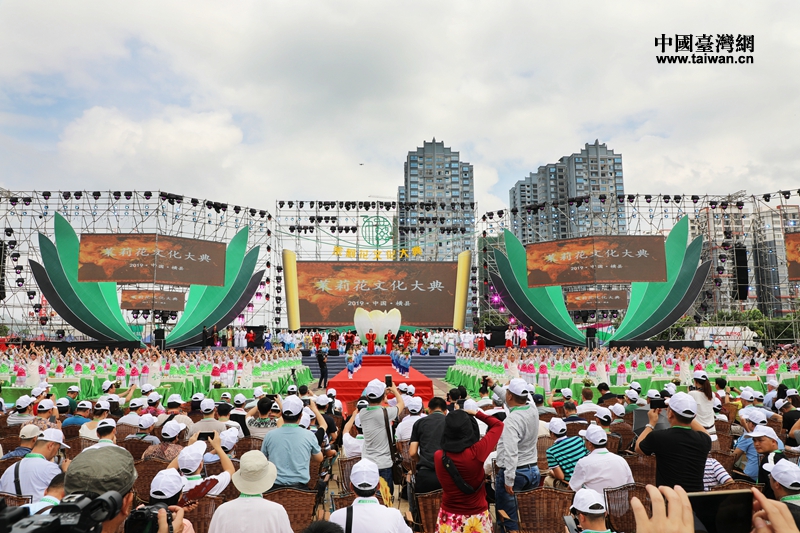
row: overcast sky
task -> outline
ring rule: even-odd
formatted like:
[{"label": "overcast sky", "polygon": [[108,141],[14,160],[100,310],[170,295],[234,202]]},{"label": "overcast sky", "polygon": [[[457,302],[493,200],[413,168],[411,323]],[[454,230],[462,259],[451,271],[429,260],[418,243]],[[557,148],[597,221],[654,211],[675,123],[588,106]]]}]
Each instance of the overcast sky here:
[{"label": "overcast sky", "polygon": [[[268,209],[279,199],[360,199],[369,195],[394,197],[403,177],[405,154],[435,136],[475,165],[476,195],[482,211],[507,204],[509,186],[541,165],[577,151],[597,138],[623,155],[626,192],[662,194],[726,193],[744,189],[753,194],[798,187],[800,84],[800,4],[796,2],[501,1],[261,0],[253,2],[0,2],[0,186],[12,189],[153,189]],[[754,34],[754,65],[658,65],[654,38],[663,34]]]}]

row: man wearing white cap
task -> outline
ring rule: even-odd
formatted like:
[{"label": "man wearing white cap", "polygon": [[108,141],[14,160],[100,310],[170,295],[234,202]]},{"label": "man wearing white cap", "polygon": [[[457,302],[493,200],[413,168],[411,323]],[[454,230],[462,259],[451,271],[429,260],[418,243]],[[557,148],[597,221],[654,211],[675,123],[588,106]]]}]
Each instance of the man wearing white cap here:
[{"label": "man wearing white cap", "polygon": [[624,394],[626,403],[625,408],[625,412],[628,413],[633,411],[639,408],[638,401],[639,403],[639,395],[635,390],[627,389]]},{"label": "man wearing white cap", "polygon": [[80,392],[80,387],[73,385],[68,387],[66,395],[70,407],[69,412],[70,414],[74,413],[77,406],[77,402],[78,402],[77,398]]},{"label": "man wearing white cap", "polygon": [[265,397],[266,395],[263,390],[264,389],[260,386],[254,388],[253,393],[253,399],[248,402],[245,407],[246,410],[249,411],[256,407],[260,399]]},{"label": "man wearing white cap", "polygon": [[151,434],[153,428],[155,423],[155,417],[148,413],[146,413],[140,417],[137,425],[138,429],[137,433],[127,436],[125,440],[139,440],[150,443],[152,445],[160,445],[160,440]]},{"label": "man wearing white cap", "polygon": [[[102,387],[103,394],[107,395],[116,394],[116,383],[108,380],[103,382]],[[120,404],[124,404],[128,402],[132,397],[135,391],[139,387],[135,384],[131,384],[129,388],[126,392],[124,396],[120,396]]]},{"label": "man wearing white cap", "polygon": [[[169,506],[175,506],[179,502],[183,492],[183,488],[184,478],[174,469],[164,469],[157,473],[151,482],[150,489],[150,496],[149,505],[162,504]],[[183,520],[184,533],[188,531],[194,531],[194,528],[189,520],[185,518]]]},{"label": "man wearing white cap", "polygon": [[32,502],[38,502],[43,496],[52,479],[61,472],[66,472],[71,461],[67,459],[62,462],[60,467],[52,461],[61,448],[70,448],[64,442],[63,433],[58,429],[51,428],[44,431],[39,437],[31,452],[15,465],[7,469],[0,478],[0,491],[15,494],[32,496]]},{"label": "man wearing white cap", "polygon": [[596,491],[588,488],[582,488],[576,492],[573,500],[572,509],[572,513],[578,517],[578,524],[583,532],[588,533],[611,533],[606,527],[606,515],[605,502],[602,493]]},{"label": "man wearing white cap", "polygon": [[123,416],[117,421],[118,425],[138,426],[140,416],[146,413],[146,405],[147,407],[146,399],[138,396],[130,401],[128,414]]},{"label": "man wearing white cap", "polygon": [[657,460],[656,475],[656,485],[673,487],[678,484],[688,492],[700,492],[704,490],[703,479],[706,459],[711,448],[711,438],[705,430],[695,419],[697,405],[694,399],[686,393],[679,392],[671,398],[667,411],[667,416],[671,429],[653,431],[661,409],[653,409],[648,412],[649,422],[638,438],[635,451],[649,455],[656,455]]},{"label": "man wearing white cap", "polygon": [[184,446],[177,444],[176,439],[181,432],[186,429],[186,426],[173,420],[166,423],[162,428],[161,437],[163,441],[161,444],[148,447],[142,455],[142,459],[157,459],[170,462],[174,459],[178,457]]},{"label": "man wearing white cap", "polygon": [[759,466],[757,482],[765,485],[762,491],[765,496],[774,499],[775,496],[769,482],[769,473],[764,467],[769,464],[774,464],[784,460],[785,456],[783,452],[779,447],[780,440],[772,428],[765,425],[757,425],[752,431],[746,434],[746,436],[752,438],[753,444],[757,453],[763,458]]},{"label": "man wearing white cap", "polygon": [[397,406],[384,408],[382,406],[387,388],[384,382],[374,378],[368,384],[364,392],[370,406],[360,412],[360,419],[364,436],[364,446],[362,452],[364,458],[368,458],[377,464],[381,475],[386,481],[390,488],[393,488],[392,471],[392,457],[390,451],[390,446],[395,446],[394,442],[388,440],[386,428],[386,419],[390,425],[406,407],[400,392],[395,385],[387,389],[397,398]]},{"label": "man wearing white cap", "polygon": [[410,439],[414,423],[425,416],[422,412],[423,408],[423,403],[421,398],[417,397],[410,397],[406,405],[409,412],[409,416],[406,416],[398,425],[395,433],[397,441],[405,441]]},{"label": "man wearing white cap", "polygon": [[338,510],[331,514],[330,521],[346,529],[348,514],[351,514],[352,533],[412,533],[399,510],[391,507],[380,505],[375,495],[380,479],[378,466],[368,459],[362,459],[352,467],[350,479],[350,487],[357,496],[351,507]]},{"label": "man wearing white cap", "polygon": [[[318,462],[323,461],[323,455],[318,441],[313,433],[302,428],[298,424],[303,414],[303,402],[298,396],[292,395],[285,398],[282,403],[283,415],[283,426],[266,433],[260,451],[278,467],[276,486],[293,488],[306,487],[310,479],[309,465],[311,460]],[[316,410],[316,406],[312,403],[312,410]]]},{"label": "man wearing white cap", "polygon": [[775,399],[777,398],[777,389],[779,385],[778,381],[773,378],[767,381],[767,393],[764,397],[763,403],[765,408],[772,409],[774,406]]},{"label": "man wearing white cap", "polygon": [[[184,491],[188,491],[203,481],[201,473],[203,469],[203,458],[207,448],[206,441],[199,441],[193,436],[189,441],[189,445],[184,448],[177,457],[169,464],[168,468],[177,468],[184,478]],[[215,479],[219,482],[214,486],[208,494],[212,496],[216,496],[222,493],[228,485],[235,470],[232,461],[222,449],[219,434],[215,433],[207,442],[220,458],[220,463],[223,470],[220,474],[206,477]]]},{"label": "man wearing white cap", "polygon": [[[534,488],[539,484],[540,474],[537,464],[538,413],[535,407],[528,404],[531,386],[523,380],[518,378],[512,379],[506,388],[495,384],[493,379],[489,378],[489,385],[509,409],[509,413],[504,422],[503,432],[497,446],[497,455],[496,464],[498,468],[495,483],[497,520],[503,523],[506,533],[519,530],[517,519],[517,504],[513,493]],[[509,519],[503,518],[499,511],[505,512]]]},{"label": "man wearing white cap", "polygon": [[62,429],[71,426],[81,426],[86,423],[91,421],[91,415],[93,406],[91,402],[87,400],[83,400],[78,403],[74,414],[62,422]]},{"label": "man wearing white cap", "polygon": [[737,413],[737,417],[741,418],[742,414],[745,414],[751,410],[757,410],[763,412],[765,416],[769,419],[776,417],[780,420],[780,415],[756,405],[756,397],[754,392],[748,388],[744,388],[739,397],[742,407]]},{"label": "man wearing white cap", "polygon": [[209,533],[293,533],[287,513],[283,506],[265,499],[262,495],[273,487],[278,473],[275,465],[256,450],[245,452],[241,458],[239,470],[233,474],[232,481],[236,489],[240,491],[240,497],[220,505],[213,515],[209,528]]},{"label": "man wearing white cap", "polygon": [[39,402],[36,417],[30,422],[43,430],[51,428],[61,429],[61,423],[59,419],[57,410],[53,401],[49,399],[44,399]]},{"label": "man wearing white cap", "polygon": [[788,460],[785,460],[770,464],[765,464],[764,468],[769,474],[769,484],[773,492],[776,499],[786,504],[794,519],[796,526],[800,524],[800,467]]},{"label": "man wearing white cap", "polygon": [[185,403],[179,394],[172,394],[167,399],[166,412],[159,415],[156,420],[156,427],[161,427],[168,421],[172,421],[173,420],[179,423],[184,424],[189,428],[191,434],[194,424],[193,420],[183,412],[181,406]]},{"label": "man wearing white cap", "polygon": [[[747,456],[744,468],[742,472],[736,471],[732,474],[734,478],[753,482],[757,481],[759,473],[759,464],[758,453],[753,443],[753,439],[744,434],[737,442],[734,451],[734,461],[736,461],[743,455]],[[742,415],[741,423],[745,433],[753,432],[758,425],[767,425],[767,418],[761,410],[752,409]],[[779,448],[783,448],[783,443],[779,443]]]},{"label": "man wearing white cap", "polygon": [[108,446],[116,446],[116,421],[112,418],[105,418],[99,422],[96,428],[96,432],[99,439],[97,443],[84,449],[81,453],[85,452],[87,450],[100,448]]},{"label": "man wearing white cap", "polygon": [[577,491],[584,487],[600,492],[607,488],[616,487],[635,482],[629,466],[623,458],[606,450],[608,435],[601,426],[592,424],[586,429],[579,432],[580,436],[585,438],[586,446],[590,453],[586,456],[578,460],[569,483],[572,490]]},{"label": "man wearing white cap", "polygon": [[578,436],[568,437],[566,424],[561,418],[553,417],[548,424],[548,430],[554,442],[547,450],[547,465],[550,470],[545,479],[545,486],[560,488],[567,488],[577,462],[588,454],[582,438]]},{"label": "man wearing white cap", "polygon": [[216,406],[214,400],[207,398],[200,402],[200,408],[204,418],[191,426],[190,437],[201,432],[215,432],[218,434],[227,429],[226,425],[215,418]]},{"label": "man wearing white cap", "polygon": [[[359,414],[355,412],[348,420],[343,429],[343,438],[342,447],[345,458],[361,457],[362,453],[364,440]],[[353,437],[350,433],[353,427],[355,427],[357,431],[357,436]]]},{"label": "man wearing white cap", "polygon": [[33,412],[33,399],[27,395],[23,395],[18,397],[15,404],[15,411],[8,416],[6,422],[6,426],[25,425],[31,423],[34,417]]}]

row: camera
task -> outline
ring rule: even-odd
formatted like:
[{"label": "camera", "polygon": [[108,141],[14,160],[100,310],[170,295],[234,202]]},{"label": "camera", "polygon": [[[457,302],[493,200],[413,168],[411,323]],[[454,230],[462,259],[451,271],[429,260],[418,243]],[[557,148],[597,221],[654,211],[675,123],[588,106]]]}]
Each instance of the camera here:
[{"label": "camera", "polygon": [[72,494],[65,497],[58,506],[52,508],[49,515],[38,515],[30,517],[27,509],[18,507],[7,507],[4,500],[0,500],[0,533],[43,533],[47,532],[70,533],[99,533],[102,529],[102,523],[114,517],[122,510],[122,497],[118,492],[110,491],[100,495],[93,493]]},{"label": "camera", "polygon": [[162,503],[159,503],[139,509],[133,510],[125,523],[125,533],[153,533],[158,531],[158,511],[162,509],[166,510],[168,514],[168,520],[171,520],[171,513],[169,513],[167,505]]}]

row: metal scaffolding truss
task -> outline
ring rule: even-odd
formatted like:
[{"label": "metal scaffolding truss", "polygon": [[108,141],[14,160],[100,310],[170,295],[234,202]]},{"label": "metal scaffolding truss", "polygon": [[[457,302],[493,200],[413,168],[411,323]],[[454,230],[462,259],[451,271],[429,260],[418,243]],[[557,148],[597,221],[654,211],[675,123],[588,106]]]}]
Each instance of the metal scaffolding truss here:
[{"label": "metal scaffolding truss", "polygon": [[[78,233],[150,233],[228,243],[238,231],[249,226],[248,249],[260,246],[256,270],[265,270],[266,274],[254,299],[234,325],[266,325],[273,328],[281,316],[276,300],[282,290],[275,278],[280,256],[274,242],[276,223],[267,209],[236,205],[160,191],[14,191],[0,190],[0,228],[4,229],[7,258],[4,272],[6,295],[0,304],[0,322],[15,333],[27,338],[53,338],[57,330],[78,334],[50,308],[41,296],[28,266],[29,259],[41,262],[38,237],[39,232],[54,241],[54,213],[59,212]],[[134,318],[129,310],[124,315],[135,328],[143,328],[145,335],[157,324],[154,316]],[[159,289],[185,292],[188,288],[159,284],[140,284],[124,284],[125,288],[148,290]],[[164,325],[168,330],[176,322],[173,318]]]},{"label": "metal scaffolding truss", "polygon": [[[683,217],[689,217],[690,239],[701,235],[704,240],[701,261],[712,260],[712,269],[701,294],[684,319],[664,333],[661,338],[684,339],[684,327],[698,325],[723,327],[747,325],[758,330],[760,337],[769,344],[791,342],[799,336],[798,312],[799,282],[789,280],[783,235],[800,231],[800,190],[751,195],[741,191],[726,195],[671,195],[655,194],[589,195],[558,202],[528,205],[518,209],[489,212],[480,217],[478,227],[478,261],[484,269],[481,281],[490,273],[497,273],[490,252],[495,246],[502,246],[502,231],[507,228],[525,244],[553,240],[547,236],[556,230],[570,238],[619,233],[614,230],[624,226],[627,235],[668,235],[673,226]],[[509,319],[500,299],[494,298],[490,280],[481,291],[479,300],[480,316],[494,317],[489,322],[497,322],[497,314]],[[575,322],[620,322],[625,310],[599,310],[586,316],[575,315]],[[630,285],[602,285],[597,288],[616,290]],[[585,285],[564,290],[586,290]]]}]

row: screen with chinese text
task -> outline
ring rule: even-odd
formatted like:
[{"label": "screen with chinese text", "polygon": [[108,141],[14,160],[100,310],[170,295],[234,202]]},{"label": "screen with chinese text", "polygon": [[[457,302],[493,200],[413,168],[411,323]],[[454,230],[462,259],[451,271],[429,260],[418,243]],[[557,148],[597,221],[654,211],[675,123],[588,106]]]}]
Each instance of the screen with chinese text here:
[{"label": "screen with chinese text", "polygon": [[352,325],[356,309],[388,311],[396,307],[401,313],[403,325],[423,327],[452,327],[455,302],[458,263],[454,262],[323,262],[297,261],[297,270],[300,316],[303,326],[333,327]]},{"label": "screen with chinese text", "polygon": [[184,293],[175,291],[143,290],[123,290],[121,294],[121,299],[120,308],[128,310],[151,310],[174,311],[183,312],[185,305],[185,298]]},{"label": "screen with chinese text", "polygon": [[530,244],[526,246],[528,287],[537,287],[559,285],[588,285],[601,283],[652,282],[663,282],[667,280],[664,238],[660,236],[597,236]]},{"label": "screen with chinese text", "polygon": [[612,291],[574,291],[565,293],[565,298],[566,306],[568,311],[585,311],[604,310],[627,309],[628,305],[628,295],[627,291]]},{"label": "screen with chinese text", "polygon": [[80,244],[78,280],[82,282],[155,283],[162,284],[224,286],[226,245],[222,243],[152,234],[82,234]]}]

